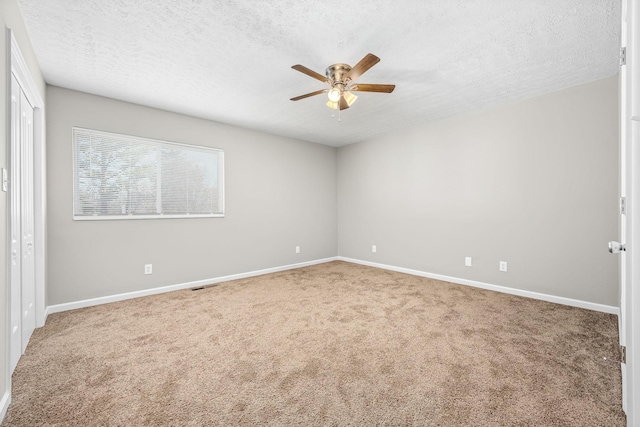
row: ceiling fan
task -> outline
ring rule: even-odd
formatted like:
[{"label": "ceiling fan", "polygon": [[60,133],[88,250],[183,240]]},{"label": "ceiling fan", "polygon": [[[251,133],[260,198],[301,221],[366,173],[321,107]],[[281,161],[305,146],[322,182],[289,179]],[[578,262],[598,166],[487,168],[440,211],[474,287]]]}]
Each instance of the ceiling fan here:
[{"label": "ceiling fan", "polygon": [[351,92],[368,92],[391,93],[395,89],[395,85],[387,84],[353,84],[355,80],[380,61],[379,57],[369,53],[353,67],[343,63],[334,64],[327,67],[324,76],[300,64],[290,67],[298,71],[325,83],[329,84],[330,88],[317,91],[291,98],[292,101],[296,101],[323,93],[328,93],[328,101],[326,105],[333,109],[343,110],[349,108],[358,97]]}]

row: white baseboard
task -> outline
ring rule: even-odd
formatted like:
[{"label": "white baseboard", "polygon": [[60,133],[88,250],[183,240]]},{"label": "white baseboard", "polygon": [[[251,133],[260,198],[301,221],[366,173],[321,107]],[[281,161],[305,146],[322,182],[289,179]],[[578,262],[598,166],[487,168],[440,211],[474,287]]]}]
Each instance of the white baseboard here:
[{"label": "white baseboard", "polygon": [[0,402],[0,425],[2,422],[7,412],[11,399],[11,397],[10,390],[6,390]]},{"label": "white baseboard", "polygon": [[230,275],[184,283],[119,294],[108,296],[94,298],[48,306],[45,313],[45,317],[50,314],[60,312],[130,299],[163,293],[192,288],[223,282],[267,274],[319,264],[338,260],[338,256],[322,259],[270,268]]},{"label": "white baseboard", "polygon": [[620,316],[620,311],[618,307],[540,293],[512,288],[475,281],[399,267],[345,257],[338,256],[328,258],[253,271],[184,283],[113,295],[48,306],[45,313],[45,318],[50,314],[60,312],[125,300],[168,292],[186,289],[266,274],[293,269],[334,261],[339,260],[418,276],[505,293],[576,307],[612,314]]},{"label": "white baseboard", "polygon": [[394,271],[422,277],[430,278],[443,281],[464,285],[505,293],[520,296],[576,307],[617,315],[620,319],[620,311],[619,307],[612,306],[579,300],[512,288],[465,279],[425,272],[406,268],[398,267],[339,256],[336,259],[344,261]]}]

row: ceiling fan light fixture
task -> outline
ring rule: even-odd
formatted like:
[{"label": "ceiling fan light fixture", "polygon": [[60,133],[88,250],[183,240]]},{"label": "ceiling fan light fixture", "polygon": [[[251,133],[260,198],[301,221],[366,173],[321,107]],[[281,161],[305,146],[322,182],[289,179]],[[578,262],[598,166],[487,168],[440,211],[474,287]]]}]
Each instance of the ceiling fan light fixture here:
[{"label": "ceiling fan light fixture", "polygon": [[349,107],[354,103],[357,98],[357,96],[352,93],[348,91],[343,92],[343,96]]},{"label": "ceiling fan light fixture", "polygon": [[341,94],[342,96],[341,90],[337,87],[334,86],[328,93],[328,97],[329,101],[333,103],[337,103],[339,101]]},{"label": "ceiling fan light fixture", "polygon": [[328,99],[326,106],[334,110],[340,111],[349,108],[356,101],[357,97],[352,91],[367,92],[390,93],[394,91],[395,85],[387,84],[352,84],[355,80],[380,61],[378,57],[370,53],[364,56],[353,68],[349,64],[339,63],[331,65],[325,70],[325,76],[299,64],[291,66],[293,69],[329,85],[328,89],[320,90],[291,98],[291,101],[296,101],[327,92]]}]

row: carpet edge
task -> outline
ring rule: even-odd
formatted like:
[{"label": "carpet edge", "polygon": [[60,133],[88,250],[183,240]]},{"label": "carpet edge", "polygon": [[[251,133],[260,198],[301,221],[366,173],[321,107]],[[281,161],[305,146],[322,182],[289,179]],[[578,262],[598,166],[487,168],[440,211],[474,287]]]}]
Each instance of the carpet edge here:
[{"label": "carpet edge", "polygon": [[565,305],[616,315],[620,319],[620,308],[603,304],[546,294],[487,283],[443,275],[405,268],[356,259],[342,256],[337,256],[337,260],[408,274],[416,276],[429,278],[483,289],[509,294]]},{"label": "carpet edge", "polygon": [[315,260],[275,267],[211,278],[177,284],[118,294],[98,297],[71,302],[52,305],[47,306],[45,312],[45,322],[48,315],[55,313],[99,305],[152,295],[198,287],[223,282],[257,276],[309,266],[325,263],[338,260],[338,257],[329,257]]}]

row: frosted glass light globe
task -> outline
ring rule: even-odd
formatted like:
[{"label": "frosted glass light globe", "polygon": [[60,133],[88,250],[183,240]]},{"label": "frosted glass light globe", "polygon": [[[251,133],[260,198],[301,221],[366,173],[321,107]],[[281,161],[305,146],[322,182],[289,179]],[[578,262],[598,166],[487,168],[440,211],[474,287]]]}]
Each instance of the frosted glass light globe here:
[{"label": "frosted glass light globe", "polygon": [[333,102],[338,102],[340,98],[341,94],[340,90],[336,88],[332,88],[328,93],[328,99]]}]

